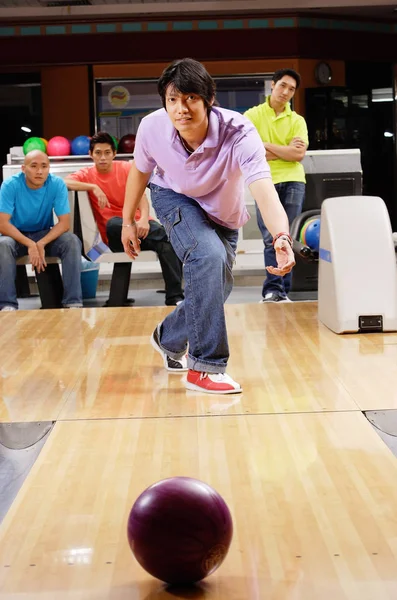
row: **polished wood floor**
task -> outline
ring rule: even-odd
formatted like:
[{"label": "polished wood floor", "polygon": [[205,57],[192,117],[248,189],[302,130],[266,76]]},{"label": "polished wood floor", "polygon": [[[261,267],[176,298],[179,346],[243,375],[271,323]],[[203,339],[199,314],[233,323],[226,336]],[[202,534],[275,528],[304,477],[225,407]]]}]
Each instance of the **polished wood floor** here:
[{"label": "polished wood floor", "polygon": [[[318,323],[315,302],[274,305],[226,305],[231,352],[228,372],[243,385],[243,395],[214,396],[185,391],[180,376],[168,375],[147,340],[154,327],[170,309],[162,308],[87,309],[70,311],[23,311],[0,315],[0,422],[54,420],[56,425],[0,527],[0,600],[146,600],[180,598],[199,598],[223,600],[393,600],[397,597],[397,461],[361,412],[397,408],[397,334],[338,336]],[[227,558],[218,571],[195,590],[171,591],[144,572],[133,559],[126,538],[126,518],[137,495],[151,483],[176,474],[197,477],[214,486],[230,505],[236,532]]]}]

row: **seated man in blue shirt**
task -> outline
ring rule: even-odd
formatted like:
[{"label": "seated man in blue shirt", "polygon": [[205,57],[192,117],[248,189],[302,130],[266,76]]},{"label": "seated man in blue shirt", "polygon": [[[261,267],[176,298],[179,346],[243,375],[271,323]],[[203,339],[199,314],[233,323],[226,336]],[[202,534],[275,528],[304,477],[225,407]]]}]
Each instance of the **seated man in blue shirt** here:
[{"label": "seated man in blue shirt", "polygon": [[[36,150],[27,154],[21,172],[3,181],[0,192],[0,311],[17,310],[18,306],[15,281],[16,277],[16,259],[28,254],[32,265],[39,274],[46,268],[46,255],[61,258],[64,289],[62,304],[66,308],[82,307],[82,296],[80,275],[81,269],[81,241],[70,231],[70,211],[67,188],[62,179],[49,173],[49,157],[44,153]],[[54,225],[53,210],[58,218],[58,223]]]}]

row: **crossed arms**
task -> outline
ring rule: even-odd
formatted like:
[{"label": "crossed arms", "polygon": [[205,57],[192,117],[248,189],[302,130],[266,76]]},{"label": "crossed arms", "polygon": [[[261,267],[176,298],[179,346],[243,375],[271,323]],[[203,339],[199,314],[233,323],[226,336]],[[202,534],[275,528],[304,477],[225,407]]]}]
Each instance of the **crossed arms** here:
[{"label": "crossed arms", "polygon": [[302,138],[298,137],[294,137],[288,145],[280,145],[264,142],[264,146],[266,150],[266,158],[268,161],[277,159],[281,159],[286,161],[295,162],[300,162],[304,157],[307,149],[307,145]]}]

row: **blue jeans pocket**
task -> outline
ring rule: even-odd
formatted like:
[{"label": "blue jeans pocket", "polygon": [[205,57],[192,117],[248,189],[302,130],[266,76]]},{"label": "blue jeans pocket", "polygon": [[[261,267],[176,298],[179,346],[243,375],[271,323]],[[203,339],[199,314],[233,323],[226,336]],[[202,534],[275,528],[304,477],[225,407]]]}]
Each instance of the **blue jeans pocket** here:
[{"label": "blue jeans pocket", "polygon": [[190,228],[186,220],[183,216],[180,207],[174,209],[163,217],[163,224],[169,239],[176,253],[181,261],[185,262],[187,258],[197,245],[197,241]]}]

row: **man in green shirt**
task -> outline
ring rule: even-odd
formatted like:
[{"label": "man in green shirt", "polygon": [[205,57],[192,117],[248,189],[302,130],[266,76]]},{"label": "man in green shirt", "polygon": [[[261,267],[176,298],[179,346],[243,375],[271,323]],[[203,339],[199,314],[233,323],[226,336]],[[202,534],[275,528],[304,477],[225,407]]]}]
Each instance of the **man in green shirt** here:
[{"label": "man in green shirt", "polygon": [[[245,116],[252,122],[257,129],[266,149],[266,158],[269,163],[273,182],[286,212],[290,223],[301,213],[305,195],[305,173],[301,162],[305,155],[308,144],[308,137],[307,126],[304,118],[291,109],[289,104],[300,84],[300,75],[292,69],[283,69],[275,72],[271,83],[271,93],[263,104],[254,107],[245,112]],[[283,277],[273,275],[268,272],[262,288],[262,302],[273,302],[288,301],[288,294],[291,283],[291,272]],[[271,235],[265,226],[260,212],[256,206],[257,219],[264,241],[264,257],[266,266],[277,266]]]}]

